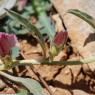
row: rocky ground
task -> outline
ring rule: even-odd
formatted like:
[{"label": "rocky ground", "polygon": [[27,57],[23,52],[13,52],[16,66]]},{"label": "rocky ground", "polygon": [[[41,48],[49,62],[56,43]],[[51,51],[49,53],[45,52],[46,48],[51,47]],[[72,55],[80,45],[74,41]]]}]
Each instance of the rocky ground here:
[{"label": "rocky ground", "polygon": [[[95,73],[90,68],[88,64],[80,65],[71,65],[73,66],[62,65],[58,64],[60,65],[34,65],[35,68],[43,78],[48,84],[51,89],[54,93],[54,95],[95,95]],[[35,53],[32,52],[35,51],[35,47],[36,49],[36,53],[38,50],[38,52],[42,50],[40,48],[38,44],[38,48],[28,43],[28,40],[24,39],[21,42],[21,47],[22,49],[20,50],[24,51],[24,54],[25,58],[29,59],[33,58],[37,59],[41,59],[41,56],[39,54]],[[68,60],[72,59],[72,58],[74,59],[75,57],[75,60],[81,56],[74,54],[76,53],[72,53],[72,56],[71,54]],[[35,73],[34,75],[33,72],[28,72],[27,75],[32,76],[32,78],[36,79]]]},{"label": "rocky ground", "polygon": [[[73,59],[74,60],[90,56],[95,55],[95,38],[93,35],[95,34],[93,30],[88,24],[77,17],[74,16],[70,14],[66,14],[66,11],[73,8],[82,10],[90,14],[95,17],[95,5],[94,0],[51,0],[58,14],[60,14],[69,34],[69,37],[71,41],[70,44],[72,48],[72,50],[69,46],[66,50],[61,51],[61,52],[58,57],[57,55],[55,58],[55,60],[62,59],[69,60]],[[40,75],[47,83],[49,87],[55,95],[95,95],[95,62],[93,63],[86,64],[80,65],[57,65],[34,65],[35,68]],[[18,36],[19,42],[20,42],[22,57],[26,59],[30,59],[33,58],[39,60],[43,59],[42,58],[41,52],[41,48],[40,46],[34,38],[30,35],[29,35],[22,36]],[[35,75],[29,68],[30,67],[22,67],[24,68],[20,67],[20,69],[17,68],[18,74],[20,76],[26,76],[31,77],[39,81],[37,77]],[[10,83],[6,85],[4,82],[2,85],[2,79],[1,81],[0,79],[2,86],[0,87],[3,88],[5,87],[9,89],[5,90],[1,89],[0,93],[15,93],[11,85],[10,87]],[[64,51],[68,51],[70,48],[70,54]],[[45,92],[46,92],[49,94],[47,90],[45,89],[44,88]],[[16,87],[16,85],[12,85],[15,87]],[[3,78],[1,77],[0,77],[1,79]],[[48,49],[47,50],[48,52]]]}]

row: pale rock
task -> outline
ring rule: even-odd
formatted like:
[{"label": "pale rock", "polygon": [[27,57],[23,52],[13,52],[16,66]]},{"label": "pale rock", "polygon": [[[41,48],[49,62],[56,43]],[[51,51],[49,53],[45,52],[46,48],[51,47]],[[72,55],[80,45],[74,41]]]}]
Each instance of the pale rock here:
[{"label": "pale rock", "polygon": [[81,90],[75,89],[77,90],[73,90],[73,95],[91,95],[93,94],[89,94]]},{"label": "pale rock", "polygon": [[43,78],[47,81],[52,80],[56,74],[57,74],[59,69],[63,67],[64,66],[58,65],[39,65],[35,66],[35,68],[39,73],[42,77]]},{"label": "pale rock", "polygon": [[68,66],[71,70],[73,74],[73,75],[75,79],[78,75],[82,66],[80,65],[71,65],[73,66]]},{"label": "pale rock", "polygon": [[68,90],[61,88],[55,88],[57,89],[54,94],[55,95],[72,95],[69,90]]},{"label": "pale rock", "polygon": [[[63,68],[61,72],[60,71],[60,75],[59,73],[55,78],[55,81],[59,81],[63,84],[71,85],[72,82],[71,79],[72,78],[70,69],[66,66],[67,67]],[[55,85],[59,85],[57,84],[55,83]]]}]

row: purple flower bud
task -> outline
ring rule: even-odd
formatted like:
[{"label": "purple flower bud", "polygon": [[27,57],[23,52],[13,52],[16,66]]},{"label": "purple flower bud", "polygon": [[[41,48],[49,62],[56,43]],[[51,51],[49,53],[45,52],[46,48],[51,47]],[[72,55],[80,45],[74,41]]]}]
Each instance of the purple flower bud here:
[{"label": "purple flower bud", "polygon": [[26,5],[28,0],[18,0],[18,4],[17,4],[19,12],[20,11],[22,11]]},{"label": "purple flower bud", "polygon": [[57,32],[54,38],[54,43],[59,46],[66,43],[68,36],[68,32],[66,31],[62,32],[64,31],[59,31],[61,32]]},{"label": "purple flower bud", "polygon": [[9,54],[11,49],[13,49],[11,48],[18,45],[18,42],[16,36],[13,34],[9,34],[1,32],[0,33],[0,56],[4,56]]}]

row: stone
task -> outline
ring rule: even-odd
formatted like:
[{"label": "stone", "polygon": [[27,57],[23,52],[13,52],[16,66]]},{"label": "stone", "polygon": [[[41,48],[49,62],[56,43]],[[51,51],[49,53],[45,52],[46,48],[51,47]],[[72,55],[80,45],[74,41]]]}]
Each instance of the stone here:
[{"label": "stone", "polygon": [[55,88],[57,89],[54,94],[55,95],[72,95],[69,90],[68,90],[61,88]]},{"label": "stone", "polygon": [[73,66],[68,66],[71,70],[73,74],[74,79],[76,79],[76,78],[80,72],[82,66],[80,65],[71,65]]},{"label": "stone", "polygon": [[91,95],[93,94],[89,94],[81,90],[76,89],[74,90],[73,91],[73,95]]},{"label": "stone", "polygon": [[[72,81],[71,80],[72,78],[70,69],[66,66],[67,67],[63,68],[61,72],[55,77],[55,81],[54,85],[60,85],[60,83],[63,84],[70,85],[71,85]],[[61,82],[59,83],[57,82]]]}]

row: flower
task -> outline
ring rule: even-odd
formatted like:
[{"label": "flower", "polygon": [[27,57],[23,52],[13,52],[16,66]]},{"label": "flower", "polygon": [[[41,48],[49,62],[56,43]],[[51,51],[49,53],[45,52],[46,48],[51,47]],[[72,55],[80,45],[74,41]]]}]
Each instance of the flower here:
[{"label": "flower", "polygon": [[26,5],[28,0],[18,0],[18,4],[17,4],[19,12],[20,11],[22,11]]},{"label": "flower", "polygon": [[55,24],[56,32],[53,42],[54,40],[54,44],[58,47],[60,47],[60,46],[65,44],[68,38],[68,33],[63,26],[63,23],[61,18],[59,14],[56,14],[52,16],[52,18],[56,23]]},{"label": "flower", "polygon": [[55,45],[59,46],[63,44],[63,46],[66,42],[68,38],[68,32],[66,31],[59,31],[61,32],[57,32],[54,38],[54,41]]},{"label": "flower", "polygon": [[18,44],[18,42],[16,36],[13,34],[11,34],[0,32],[0,55],[2,56],[9,55],[12,48],[13,47],[17,46]]},{"label": "flower", "polygon": [[59,31],[61,32],[56,32],[56,35],[54,37],[53,44],[50,49],[50,54],[51,52],[52,56],[56,56],[62,48],[64,44],[66,44],[68,37],[68,32],[66,31]]}]

